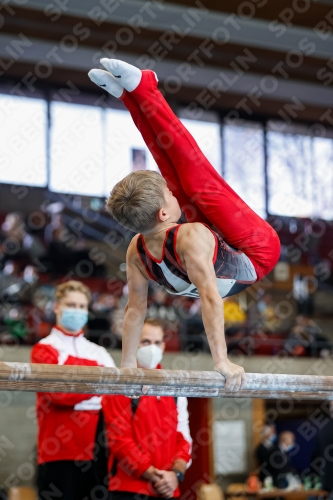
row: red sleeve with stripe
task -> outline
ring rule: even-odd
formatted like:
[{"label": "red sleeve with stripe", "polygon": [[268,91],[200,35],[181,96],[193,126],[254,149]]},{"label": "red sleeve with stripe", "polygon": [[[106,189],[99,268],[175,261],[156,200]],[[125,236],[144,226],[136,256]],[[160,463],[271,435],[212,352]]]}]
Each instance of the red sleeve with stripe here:
[{"label": "red sleeve with stripe", "polygon": [[186,398],[182,397],[177,397],[177,412],[178,418],[177,423],[176,450],[174,460],[184,460],[188,465],[191,460],[192,443],[192,439],[190,433],[189,424],[188,403]]},{"label": "red sleeve with stripe", "polygon": [[104,396],[102,400],[102,405],[106,426],[108,442],[109,447],[115,457],[118,461],[117,465],[123,468],[127,473],[132,474],[135,478],[139,479],[144,472],[153,464],[149,453],[145,452],[135,440],[133,435],[132,422],[132,416],[131,399],[125,396]]},{"label": "red sleeve with stripe", "polygon": [[190,455],[191,447],[191,443],[185,439],[182,433],[181,432],[177,432],[176,439],[176,452],[173,461],[180,460],[184,460],[187,464],[191,459],[191,453]]},{"label": "red sleeve with stripe", "polygon": [[[58,364],[58,351],[50,345],[37,343],[39,344],[34,345],[31,352],[31,363],[52,364]],[[49,392],[41,393],[50,398],[53,404],[65,406],[73,407],[77,404],[94,396],[97,394],[85,394],[65,393]]]}]

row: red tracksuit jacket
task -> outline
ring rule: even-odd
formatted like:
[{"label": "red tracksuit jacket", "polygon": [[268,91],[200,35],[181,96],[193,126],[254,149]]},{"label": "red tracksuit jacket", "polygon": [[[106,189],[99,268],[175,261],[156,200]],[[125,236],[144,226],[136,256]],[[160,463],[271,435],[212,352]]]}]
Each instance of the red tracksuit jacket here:
[{"label": "red tracksuit jacket", "polygon": [[[108,487],[110,491],[128,491],[153,496],[157,495],[148,481],[141,478],[142,474],[152,465],[161,470],[170,470],[175,460],[180,459],[185,460],[189,465],[191,458],[190,454],[192,441],[190,436],[188,422],[187,399],[183,397],[177,398],[177,402],[173,397],[141,396],[134,414],[132,407],[132,400],[125,396],[104,396],[102,402],[110,456],[109,461],[110,478]],[[175,497],[180,496],[179,488],[174,493]]]},{"label": "red tracksuit jacket", "polygon": [[[71,460],[84,461],[93,459],[95,437],[102,397],[94,395],[69,393],[37,393],[38,446],[38,464],[60,460]],[[116,367],[106,349],[89,341],[84,337],[83,332],[77,335],[70,335],[64,332],[58,327],[54,327],[49,335],[34,346],[31,353],[31,363],[38,363],[69,365],[82,365]]]}]

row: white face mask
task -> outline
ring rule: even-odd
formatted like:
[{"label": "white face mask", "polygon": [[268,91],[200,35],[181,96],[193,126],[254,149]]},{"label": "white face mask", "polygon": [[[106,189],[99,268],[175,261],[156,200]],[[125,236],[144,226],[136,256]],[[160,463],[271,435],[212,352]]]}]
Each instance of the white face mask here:
[{"label": "white face mask", "polygon": [[161,361],[163,356],[163,352],[161,348],[154,344],[145,346],[139,348],[137,354],[137,360],[139,365],[144,368],[149,369],[154,369]]}]

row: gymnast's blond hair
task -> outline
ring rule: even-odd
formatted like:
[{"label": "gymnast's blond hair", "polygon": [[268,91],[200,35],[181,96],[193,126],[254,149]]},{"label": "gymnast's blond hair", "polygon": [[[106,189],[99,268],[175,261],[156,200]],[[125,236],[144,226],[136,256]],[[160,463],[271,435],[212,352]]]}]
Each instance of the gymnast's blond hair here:
[{"label": "gymnast's blond hair", "polygon": [[166,186],[166,182],[160,174],[154,171],[139,170],[128,175],[114,186],[106,203],[106,209],[114,218],[121,225],[130,229],[135,232],[142,233],[152,229],[157,224],[157,213],[162,208],[165,203],[164,190]]}]

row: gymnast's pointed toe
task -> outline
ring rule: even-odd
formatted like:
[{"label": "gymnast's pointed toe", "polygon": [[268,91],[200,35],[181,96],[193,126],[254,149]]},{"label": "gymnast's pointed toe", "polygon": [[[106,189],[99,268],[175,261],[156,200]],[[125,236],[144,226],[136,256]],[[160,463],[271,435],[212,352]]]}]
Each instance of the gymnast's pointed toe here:
[{"label": "gymnast's pointed toe", "polygon": [[120,98],[124,91],[124,87],[108,72],[103,70],[97,69],[93,69],[89,71],[88,75],[91,81],[100,87],[103,88],[112,95],[117,98]]},{"label": "gymnast's pointed toe", "polygon": [[100,62],[121,84],[128,92],[131,92],[137,88],[141,80],[142,74],[140,69],[123,61],[115,59],[102,58]]}]

